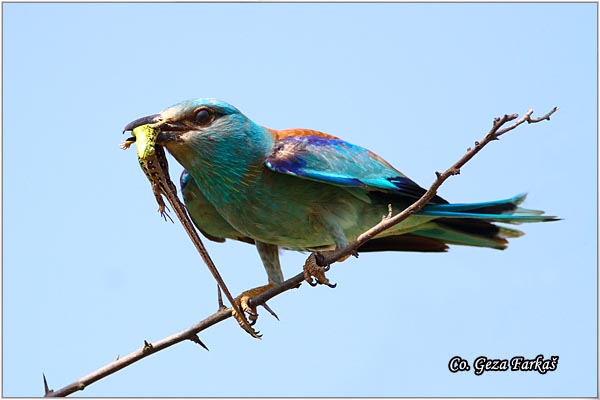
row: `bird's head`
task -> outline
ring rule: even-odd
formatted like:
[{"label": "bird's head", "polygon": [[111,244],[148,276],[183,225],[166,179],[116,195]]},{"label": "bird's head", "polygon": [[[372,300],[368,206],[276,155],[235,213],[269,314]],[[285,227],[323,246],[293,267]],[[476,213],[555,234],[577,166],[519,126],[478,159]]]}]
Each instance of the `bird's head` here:
[{"label": "bird's head", "polygon": [[[131,131],[137,127],[149,124],[159,129],[156,143],[165,147],[177,160],[181,164],[190,171],[195,171],[216,165],[231,165],[237,163],[240,170],[250,163],[257,162],[266,156],[273,146],[273,138],[267,130],[257,125],[245,116],[236,108],[224,102],[213,99],[197,99],[182,102],[167,108],[157,114],[137,119],[126,125],[123,131]],[[136,140],[134,136],[125,141],[130,144]]]},{"label": "bird's head", "polygon": [[[157,114],[136,119],[125,126],[124,131],[130,131],[142,125],[150,124],[160,129],[157,139],[157,143],[170,148],[193,140],[202,136],[222,136],[231,131],[238,131],[246,124],[247,118],[236,108],[224,102],[214,99],[204,99],[199,99],[184,101],[167,108]],[[134,136],[127,141],[135,141]]]}]

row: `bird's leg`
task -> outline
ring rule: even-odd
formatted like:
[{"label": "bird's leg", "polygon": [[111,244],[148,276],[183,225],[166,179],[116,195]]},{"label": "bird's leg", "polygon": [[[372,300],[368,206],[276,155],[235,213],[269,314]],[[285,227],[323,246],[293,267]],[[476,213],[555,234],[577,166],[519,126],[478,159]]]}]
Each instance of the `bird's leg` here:
[{"label": "bird's leg", "polygon": [[[279,249],[277,245],[269,244],[256,240],[255,244],[260,257],[268,277],[268,284],[251,289],[245,291],[234,299],[238,304],[240,309],[249,316],[250,325],[254,325],[258,318],[258,314],[256,306],[250,306],[250,299],[259,295],[283,281],[283,275],[281,269],[279,257]],[[266,303],[262,306],[278,320],[277,316]],[[238,315],[234,312],[233,316],[237,319]]]}]

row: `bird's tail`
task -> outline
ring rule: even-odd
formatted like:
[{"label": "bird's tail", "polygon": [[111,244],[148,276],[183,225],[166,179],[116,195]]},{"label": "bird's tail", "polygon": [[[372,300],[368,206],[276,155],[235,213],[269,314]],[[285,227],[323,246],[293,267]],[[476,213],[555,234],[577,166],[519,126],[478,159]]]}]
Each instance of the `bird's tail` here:
[{"label": "bird's tail", "polygon": [[521,223],[554,221],[559,219],[554,216],[545,216],[543,211],[526,209],[518,206],[525,200],[526,194],[522,194],[503,200],[479,203],[459,204],[434,204],[425,206],[418,214],[437,218],[419,229],[407,234],[373,239],[361,247],[358,251],[378,251],[389,250],[434,252],[447,250],[446,244],[452,244],[503,249],[507,247],[508,239],[523,236],[523,232],[517,229],[500,226],[494,223],[520,224]]}]

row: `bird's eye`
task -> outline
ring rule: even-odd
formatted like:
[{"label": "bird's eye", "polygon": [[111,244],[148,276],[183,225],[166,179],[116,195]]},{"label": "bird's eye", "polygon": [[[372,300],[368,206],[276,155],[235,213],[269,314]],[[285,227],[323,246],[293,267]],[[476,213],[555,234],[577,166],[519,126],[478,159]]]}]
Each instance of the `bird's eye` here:
[{"label": "bird's eye", "polygon": [[202,125],[206,125],[212,122],[213,116],[213,114],[209,109],[203,108],[196,112],[195,119],[196,122]]}]

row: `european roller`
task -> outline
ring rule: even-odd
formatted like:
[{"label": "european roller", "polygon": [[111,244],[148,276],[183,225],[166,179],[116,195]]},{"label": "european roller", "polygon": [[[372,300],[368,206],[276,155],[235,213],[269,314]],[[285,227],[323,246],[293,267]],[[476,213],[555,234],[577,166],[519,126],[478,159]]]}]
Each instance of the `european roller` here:
[{"label": "european roller", "polygon": [[[252,315],[256,311],[246,306],[249,298],[284,280],[279,259],[279,249],[318,252],[327,252],[346,245],[360,234],[380,222],[390,206],[395,214],[403,210],[424,194],[424,189],[375,153],[332,135],[309,129],[274,130],[258,125],[233,106],[218,100],[205,98],[181,102],[154,115],[137,119],[126,126],[124,130],[132,130],[140,125],[151,124],[160,128],[156,143],[165,147],[184,168],[180,181],[184,202],[194,224],[208,239],[219,242],[231,239],[255,244],[267,274],[269,284],[244,292],[241,297],[244,309]],[[496,223],[514,224],[557,220],[541,211],[520,208],[526,195],[522,194],[503,200],[475,203],[451,203],[437,195],[422,210],[374,238],[359,248],[359,252],[394,251],[445,252],[450,244],[505,249],[509,239],[521,236],[522,231]]]}]

